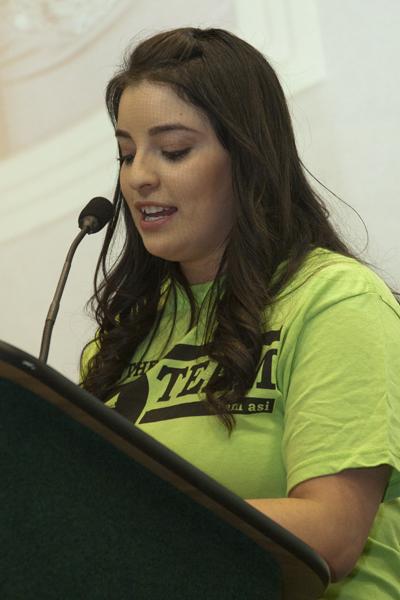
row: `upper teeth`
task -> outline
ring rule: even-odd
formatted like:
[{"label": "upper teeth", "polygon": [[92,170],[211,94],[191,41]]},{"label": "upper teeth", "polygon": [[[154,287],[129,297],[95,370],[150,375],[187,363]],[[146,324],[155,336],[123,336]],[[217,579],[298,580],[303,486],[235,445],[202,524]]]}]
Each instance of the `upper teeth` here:
[{"label": "upper teeth", "polygon": [[153,206],[149,206],[141,209],[141,212],[147,214],[149,214],[159,212],[165,209],[166,208],[172,208],[170,207],[161,207]]}]

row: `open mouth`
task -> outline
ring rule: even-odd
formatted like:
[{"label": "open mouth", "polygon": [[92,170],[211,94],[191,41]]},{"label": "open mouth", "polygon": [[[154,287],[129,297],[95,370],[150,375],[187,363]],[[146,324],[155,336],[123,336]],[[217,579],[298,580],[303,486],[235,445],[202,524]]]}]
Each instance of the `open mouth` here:
[{"label": "open mouth", "polygon": [[146,222],[150,222],[159,220],[172,214],[177,211],[177,207],[170,207],[157,211],[147,212],[142,211],[142,220]]}]

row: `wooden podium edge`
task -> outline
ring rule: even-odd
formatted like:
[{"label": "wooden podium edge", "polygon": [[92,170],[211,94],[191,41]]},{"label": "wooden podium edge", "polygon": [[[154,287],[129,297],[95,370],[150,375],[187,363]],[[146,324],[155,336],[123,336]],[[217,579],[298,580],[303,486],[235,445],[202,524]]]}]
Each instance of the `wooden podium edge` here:
[{"label": "wooden podium edge", "polygon": [[282,600],[316,600],[321,597],[330,581],[329,566],[314,550],[293,534],[251,506],[242,499],[122,417],[107,407],[103,403],[50,367],[28,354],[4,342],[0,342],[0,376],[38,395],[87,428],[95,432],[132,459],[136,461],[246,535],[274,557],[282,571],[283,585]]}]

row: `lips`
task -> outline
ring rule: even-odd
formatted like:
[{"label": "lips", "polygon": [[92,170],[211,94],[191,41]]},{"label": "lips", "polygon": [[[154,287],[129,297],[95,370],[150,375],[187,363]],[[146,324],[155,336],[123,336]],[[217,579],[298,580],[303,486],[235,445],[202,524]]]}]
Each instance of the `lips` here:
[{"label": "lips", "polygon": [[148,215],[141,213],[141,219],[139,225],[142,231],[157,231],[165,226],[169,222],[173,220],[174,216],[178,209],[171,209],[167,215],[164,211],[162,214],[158,213],[159,214],[155,213]]}]

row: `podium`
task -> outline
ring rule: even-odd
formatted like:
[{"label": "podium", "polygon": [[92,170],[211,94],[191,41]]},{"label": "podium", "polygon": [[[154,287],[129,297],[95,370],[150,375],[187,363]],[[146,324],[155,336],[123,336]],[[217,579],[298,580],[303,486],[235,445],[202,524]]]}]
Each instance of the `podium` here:
[{"label": "podium", "polygon": [[0,549],[0,599],[5,600],[59,600],[315,600],[320,599],[329,583],[329,569],[324,560],[298,538],[198,469],[161,444],[53,369],[32,356],[4,342],[0,342]]}]

